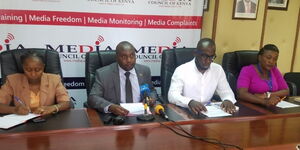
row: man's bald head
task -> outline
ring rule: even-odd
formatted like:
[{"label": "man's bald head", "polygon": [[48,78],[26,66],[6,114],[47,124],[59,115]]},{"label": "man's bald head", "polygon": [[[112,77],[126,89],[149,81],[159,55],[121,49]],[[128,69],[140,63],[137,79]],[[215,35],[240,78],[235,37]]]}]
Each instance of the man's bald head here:
[{"label": "man's bald head", "polygon": [[197,47],[194,51],[195,61],[197,67],[199,71],[203,73],[204,72],[210,67],[210,65],[216,57],[215,50],[216,49],[215,42],[211,39],[207,38],[203,38],[198,42]]},{"label": "man's bald head", "polygon": [[135,47],[129,42],[127,41],[123,41],[119,43],[116,48],[116,53],[117,55],[121,52],[119,51],[135,51]]},{"label": "man's bald head", "polygon": [[200,50],[201,50],[211,47],[215,48],[215,43],[212,39],[206,38],[204,38],[200,40],[197,45],[197,49]]}]

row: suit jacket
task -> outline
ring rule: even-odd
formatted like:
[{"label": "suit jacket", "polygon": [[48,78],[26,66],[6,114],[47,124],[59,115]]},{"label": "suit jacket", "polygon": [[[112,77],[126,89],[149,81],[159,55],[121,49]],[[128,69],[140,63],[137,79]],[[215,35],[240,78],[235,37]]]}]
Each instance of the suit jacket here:
[{"label": "suit jacket", "polygon": [[[118,65],[117,63],[114,63],[96,70],[95,77],[95,81],[93,85],[89,96],[88,101],[89,106],[99,111],[104,112],[104,108],[109,105],[112,104],[120,104],[120,81]],[[137,63],[134,67],[137,75],[139,85],[148,84],[151,91],[150,97],[156,99],[157,97],[156,91],[153,86],[151,81],[151,77],[150,68],[146,66],[138,64]]]},{"label": "suit jacket", "polygon": [[[245,13],[246,9],[245,11],[245,4],[243,0],[240,0],[238,3],[237,8],[237,12],[240,13]],[[255,3],[251,1],[251,8],[250,12],[253,13],[257,12],[256,11],[256,4]]]},{"label": "suit jacket", "polygon": [[[22,100],[26,105],[26,106],[30,106],[30,93],[29,84],[27,78],[24,74],[19,73],[15,73],[17,74],[8,75],[5,84],[1,86],[0,93],[0,103],[9,105],[13,101],[14,106],[20,105],[20,103],[15,100],[14,101],[14,96],[16,96]],[[69,101],[69,97],[66,89],[63,85],[61,81],[61,79],[59,75],[44,73],[43,73],[41,78],[40,93],[40,106],[47,106],[55,104],[56,102]]]}]

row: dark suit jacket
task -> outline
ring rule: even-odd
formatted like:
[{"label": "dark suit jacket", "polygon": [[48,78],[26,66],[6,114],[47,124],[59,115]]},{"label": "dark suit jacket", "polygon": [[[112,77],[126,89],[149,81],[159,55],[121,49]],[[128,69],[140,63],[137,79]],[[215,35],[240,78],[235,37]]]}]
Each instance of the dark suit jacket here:
[{"label": "dark suit jacket", "polygon": [[[237,12],[240,13],[245,13],[246,9],[245,11],[245,5],[243,0],[240,0],[237,5]],[[256,4],[251,1],[251,13],[255,13],[256,9]]]},{"label": "dark suit jacket", "polygon": [[[95,79],[95,81],[93,85],[89,96],[88,101],[89,106],[99,111],[104,112],[104,108],[109,105],[112,104],[120,104],[120,81],[118,65],[117,63],[113,63],[113,64],[106,66],[96,70]],[[134,66],[138,79],[139,85],[148,84],[152,92],[151,91],[150,97],[156,99],[157,95],[151,81],[151,77],[150,68],[146,66],[137,64]]]}]

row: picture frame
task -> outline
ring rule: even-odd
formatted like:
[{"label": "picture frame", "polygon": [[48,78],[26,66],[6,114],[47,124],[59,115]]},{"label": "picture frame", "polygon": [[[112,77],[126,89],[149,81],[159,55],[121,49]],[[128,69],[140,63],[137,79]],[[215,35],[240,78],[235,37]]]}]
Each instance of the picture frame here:
[{"label": "picture frame", "polygon": [[209,9],[209,0],[204,0],[203,6],[203,10],[206,11],[210,10]]},{"label": "picture frame", "polygon": [[283,10],[287,10],[288,6],[288,4],[289,0],[268,0],[268,9],[272,9]]},{"label": "picture frame", "polygon": [[234,0],[233,14],[232,17],[234,19],[245,19],[256,20],[257,16],[258,8],[259,4],[259,0]]}]

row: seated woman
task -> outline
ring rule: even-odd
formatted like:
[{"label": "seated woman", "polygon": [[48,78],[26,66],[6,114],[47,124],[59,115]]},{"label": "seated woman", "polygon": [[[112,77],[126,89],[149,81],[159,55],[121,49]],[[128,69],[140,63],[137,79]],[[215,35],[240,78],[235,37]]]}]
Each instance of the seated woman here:
[{"label": "seated woman", "polygon": [[281,99],[289,94],[289,90],[287,84],[283,78],[280,72],[276,66],[276,64],[279,54],[279,50],[275,45],[271,44],[267,44],[259,51],[258,56],[258,64],[251,65],[243,67],[240,73],[238,78],[237,85],[239,99],[250,102],[255,103],[261,104],[267,106],[275,106]]},{"label": "seated woman", "polygon": [[0,90],[0,113],[10,114],[12,113],[16,114],[25,115],[31,112],[38,114],[45,115],[65,110],[70,108],[70,103],[68,94],[65,88],[62,83],[59,75],[44,73],[44,67],[45,65],[42,57],[36,53],[28,51],[29,52],[21,56],[21,60],[24,73],[18,73],[7,76],[5,84],[3,84]]}]

